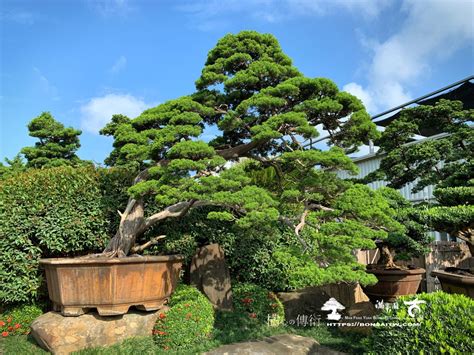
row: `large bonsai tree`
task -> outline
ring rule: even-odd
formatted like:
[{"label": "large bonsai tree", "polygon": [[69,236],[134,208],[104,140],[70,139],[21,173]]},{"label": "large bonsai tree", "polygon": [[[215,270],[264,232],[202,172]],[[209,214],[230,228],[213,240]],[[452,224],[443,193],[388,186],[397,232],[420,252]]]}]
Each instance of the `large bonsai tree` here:
[{"label": "large bonsai tree", "polygon": [[26,147],[21,150],[27,161],[26,167],[31,168],[37,168],[61,166],[67,165],[72,166],[77,166],[85,163],[76,155],[76,151],[80,148],[79,136],[82,132],[71,127],[66,127],[61,123],[55,120],[53,116],[48,112],[44,112],[32,120],[28,125],[29,135],[33,137],[38,138],[38,142],[32,147]]},{"label": "large bonsai tree", "polygon": [[[253,228],[282,222],[299,245],[299,253],[312,258],[314,264],[321,268],[333,267],[341,280],[357,268],[352,252],[353,248],[374,247],[373,239],[385,238],[389,231],[403,229],[400,223],[394,220],[394,211],[382,194],[338,178],[334,171],[343,169],[354,172],[357,168],[346,154],[379,135],[359,99],[340,90],[328,79],[305,77],[294,67],[273,36],[245,30],[237,35],[225,35],[210,52],[200,77],[196,82],[196,92],[147,110],[135,119],[116,114],[101,133],[114,137],[114,150],[106,161],[112,165],[133,165],[141,170],[129,190],[130,198],[126,208],[122,213],[119,228],[104,251],[105,255],[122,257],[156,243],[158,236],[138,246],[137,239],[152,227],[170,219],[183,216],[193,209],[205,206],[220,207],[208,214],[207,218],[234,221],[240,228]],[[330,150],[319,150],[313,142],[320,128],[329,132]],[[145,207],[150,196],[154,196],[156,213],[146,213]],[[202,140],[204,130],[217,136],[208,143]],[[273,175],[271,179],[254,178],[267,174]]]},{"label": "large bonsai tree", "polygon": [[[447,232],[451,235],[467,242],[473,252],[474,202],[474,133],[472,127],[474,115],[474,110],[463,110],[462,102],[456,101],[441,100],[433,106],[419,106],[401,111],[400,116],[390,124],[377,142],[381,148],[381,152],[385,154],[381,162],[380,169],[371,179],[384,178],[389,181],[392,187],[400,188],[410,182],[416,182],[414,192],[419,191],[429,185],[436,185],[434,194],[438,202],[434,205],[420,204],[417,213],[417,219],[425,223],[434,230]],[[414,136],[427,128],[434,127],[443,135],[419,142],[412,142]]]}]

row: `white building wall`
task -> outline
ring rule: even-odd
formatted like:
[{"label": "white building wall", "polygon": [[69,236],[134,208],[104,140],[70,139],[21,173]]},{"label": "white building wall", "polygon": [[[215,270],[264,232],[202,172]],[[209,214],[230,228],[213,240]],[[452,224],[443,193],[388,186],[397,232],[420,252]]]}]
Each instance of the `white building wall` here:
[{"label": "white building wall", "polygon": [[[337,175],[342,178],[362,178],[379,168],[382,157],[374,154],[367,156],[353,159],[354,163],[359,167],[359,174],[355,175],[352,175],[345,171],[339,171]],[[426,187],[422,190],[415,193],[412,192],[413,187],[416,185],[416,181],[412,183],[409,183],[402,188],[398,190],[406,199],[414,203],[426,201],[436,201],[433,192],[434,186],[432,185]],[[434,232],[430,232],[436,241],[449,240],[449,236],[445,233]],[[367,185],[373,189],[377,189],[388,185],[387,181],[375,181],[368,184]]]}]

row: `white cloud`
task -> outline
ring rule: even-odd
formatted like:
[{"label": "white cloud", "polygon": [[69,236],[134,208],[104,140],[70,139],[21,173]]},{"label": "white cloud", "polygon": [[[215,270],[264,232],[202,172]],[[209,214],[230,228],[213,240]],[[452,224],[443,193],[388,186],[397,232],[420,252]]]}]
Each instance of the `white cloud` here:
[{"label": "white cloud", "polygon": [[129,14],[133,9],[131,5],[129,0],[87,0],[90,8],[95,12],[104,17],[121,16],[125,16]]},{"label": "white cloud", "polygon": [[257,19],[261,21],[272,23],[298,17],[307,16],[322,16],[340,11],[348,11],[367,18],[378,16],[382,10],[386,8],[394,0],[229,0],[225,1],[221,0],[197,0],[191,1],[187,0],[183,5],[178,6],[178,9],[190,15],[191,20],[200,30],[210,30],[228,24],[231,20],[228,16],[238,14]]},{"label": "white cloud", "polygon": [[406,14],[406,19],[399,30],[385,41],[381,43],[373,45],[373,55],[369,65],[367,76],[368,85],[364,88],[358,84],[352,83],[346,85],[353,93],[364,101],[370,109],[371,113],[402,104],[410,100],[411,96],[407,88],[429,72],[434,62],[441,61],[453,55],[459,49],[472,44],[474,37],[473,13],[474,9],[474,3],[469,0],[454,0],[450,1],[436,0],[427,1],[405,0],[402,9]]},{"label": "white cloud", "polygon": [[109,70],[110,73],[115,74],[121,71],[125,68],[127,64],[127,60],[125,56],[121,55],[117,60],[112,66]]},{"label": "white cloud", "polygon": [[122,114],[132,118],[134,118],[142,113],[146,109],[157,104],[147,103],[141,99],[128,94],[108,94],[100,97],[95,97],[91,99],[80,108],[81,114],[81,127],[86,131],[97,134],[110,120],[113,114]]},{"label": "white cloud", "polygon": [[22,10],[11,10],[9,11],[0,13],[0,21],[5,21],[17,23],[23,25],[33,25],[36,21],[38,16],[30,12]]},{"label": "white cloud", "polygon": [[49,97],[54,100],[59,100],[60,98],[58,94],[58,90],[48,79],[37,67],[33,67],[33,69],[39,81],[40,86],[40,90]]}]

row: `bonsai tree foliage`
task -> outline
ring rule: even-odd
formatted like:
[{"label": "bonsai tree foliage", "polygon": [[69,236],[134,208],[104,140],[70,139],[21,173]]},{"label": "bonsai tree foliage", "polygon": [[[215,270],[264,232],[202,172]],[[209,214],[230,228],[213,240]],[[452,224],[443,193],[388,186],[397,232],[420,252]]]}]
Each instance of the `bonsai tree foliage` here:
[{"label": "bonsai tree foliage", "polygon": [[[376,144],[380,145],[382,152],[386,153],[381,162],[380,169],[372,178],[384,178],[390,182],[391,187],[400,188],[410,182],[416,181],[414,192],[418,191],[431,184],[436,185],[434,193],[437,200],[437,205],[420,205],[416,213],[418,220],[427,224],[434,230],[447,232],[451,235],[467,242],[472,252],[474,217],[474,161],[472,152],[474,151],[474,133],[472,129],[472,123],[474,116],[474,110],[463,110],[462,103],[458,101],[441,100],[434,106],[419,106],[403,110],[398,118],[391,123]],[[435,127],[445,134],[437,139],[430,139],[414,144],[410,141],[425,127]]]},{"label": "bonsai tree foliage", "polygon": [[65,165],[76,166],[84,163],[75,153],[80,146],[79,139],[81,131],[70,127],[66,128],[63,124],[55,120],[53,116],[48,112],[44,112],[32,120],[28,125],[29,135],[38,138],[39,140],[34,147],[26,147],[21,150],[27,161],[26,167],[31,168],[53,167]]},{"label": "bonsai tree foliage", "polygon": [[[355,172],[357,168],[346,154],[379,135],[359,99],[340,90],[328,79],[304,77],[292,64],[272,35],[246,31],[238,34],[224,36],[210,52],[201,75],[196,82],[196,92],[147,110],[135,119],[116,114],[101,133],[114,137],[114,149],[106,162],[113,165],[133,165],[140,170],[129,190],[130,198],[121,218],[119,227],[103,254],[122,257],[157,243],[159,235],[139,246],[137,241],[146,231],[168,219],[182,217],[193,209],[205,206],[215,206],[219,208],[208,213],[208,218],[235,222],[240,228],[271,232],[272,225],[281,224],[291,231],[298,253],[310,259],[316,273],[329,268],[342,279],[354,277],[352,272],[363,272],[351,253],[354,248],[375,246],[373,240],[386,238],[388,231],[403,230],[403,226],[393,218],[395,211],[381,193],[362,185],[356,185],[338,178],[334,171],[340,169]],[[318,149],[313,143],[320,127],[329,132],[331,149],[325,151]],[[151,195],[159,211],[146,214],[145,207]],[[207,143],[201,139],[205,128],[216,133],[216,138]],[[266,174],[276,177],[268,180],[254,177]]]},{"label": "bonsai tree foliage", "polygon": [[432,241],[432,237],[427,233],[428,231],[426,224],[420,223],[418,216],[418,209],[415,207],[397,191],[391,188],[385,187],[379,190],[388,201],[390,205],[396,212],[395,219],[405,227],[404,230],[393,231],[389,233],[386,239],[377,241],[376,243],[380,253],[380,257],[376,266],[385,269],[399,269],[400,267],[395,264],[394,260],[408,260],[413,257],[417,257],[425,254],[429,252],[428,244]]}]

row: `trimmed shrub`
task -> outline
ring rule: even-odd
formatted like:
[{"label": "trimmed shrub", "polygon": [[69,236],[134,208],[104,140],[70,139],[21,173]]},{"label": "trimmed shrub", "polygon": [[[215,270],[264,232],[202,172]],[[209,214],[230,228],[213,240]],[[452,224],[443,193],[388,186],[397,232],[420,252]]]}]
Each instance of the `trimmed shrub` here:
[{"label": "trimmed shrub", "polygon": [[31,170],[0,181],[0,302],[6,303],[29,302],[37,298],[41,280],[38,264],[41,257],[73,256],[100,250],[108,239],[107,226],[97,170],[92,167],[74,168],[68,166],[48,169]]},{"label": "trimmed shrub", "polygon": [[[461,353],[470,354],[474,353],[474,321],[473,317],[474,311],[474,300],[463,295],[457,294],[449,294],[442,292],[425,293],[414,296],[405,296],[397,300],[398,309],[389,308],[381,314],[380,322],[397,323],[401,326],[391,327],[376,324],[369,340],[369,348],[376,354],[420,353],[431,354],[438,354],[443,353],[456,354]],[[427,302],[419,305],[421,312],[414,313],[415,317],[411,317],[408,313],[408,306],[403,302],[415,299]],[[419,326],[412,325],[420,322]]]},{"label": "trimmed shrub", "polygon": [[12,308],[6,311],[0,315],[0,332],[2,337],[12,336],[13,335],[28,334],[30,331],[30,326],[34,319],[38,317],[43,313],[42,309],[37,305],[33,305],[28,304],[24,305],[20,305]]},{"label": "trimmed shrub", "polygon": [[210,337],[212,333],[214,322],[214,311],[211,303],[204,295],[192,286],[180,285],[171,297],[169,302],[170,308],[168,312],[160,314],[153,331],[154,337],[157,344],[165,350],[171,349],[175,350],[188,348]]},{"label": "trimmed shrub", "polygon": [[257,285],[246,283],[234,284],[232,288],[234,307],[236,313],[244,314],[248,317],[254,319],[258,322],[268,324],[272,326],[280,326],[284,321],[284,308],[282,304],[278,299],[275,294]]}]

